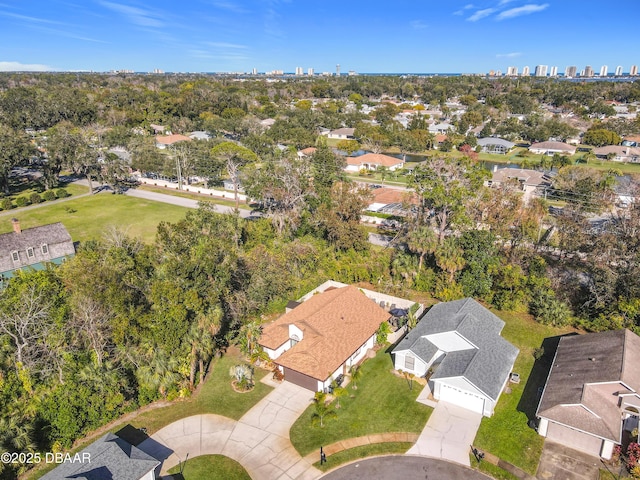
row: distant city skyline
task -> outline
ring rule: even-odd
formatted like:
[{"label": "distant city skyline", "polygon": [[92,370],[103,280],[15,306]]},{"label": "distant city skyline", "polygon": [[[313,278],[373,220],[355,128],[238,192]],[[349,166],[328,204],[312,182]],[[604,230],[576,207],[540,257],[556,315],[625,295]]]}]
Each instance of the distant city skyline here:
[{"label": "distant city skyline", "polygon": [[[598,73],[603,65],[609,65],[608,73],[620,65],[627,74],[632,65],[640,64],[640,54],[629,39],[627,29],[602,29],[602,25],[618,25],[621,16],[637,10],[636,0],[610,0],[604,9],[600,3],[572,0],[483,0],[480,5],[469,1],[429,2],[368,0],[311,2],[299,0],[195,0],[179,3],[161,0],[89,0],[79,3],[62,0],[33,0],[29,2],[11,2],[0,0],[0,71],[109,71],[116,70],[150,72],[295,72],[299,70],[336,73],[338,63],[343,72],[376,73],[486,73],[492,70],[506,72],[510,66],[534,68],[539,65],[556,66],[561,73],[568,65],[578,65],[578,73],[590,64]],[[567,28],[567,22],[579,27],[580,34],[573,28]]]}]

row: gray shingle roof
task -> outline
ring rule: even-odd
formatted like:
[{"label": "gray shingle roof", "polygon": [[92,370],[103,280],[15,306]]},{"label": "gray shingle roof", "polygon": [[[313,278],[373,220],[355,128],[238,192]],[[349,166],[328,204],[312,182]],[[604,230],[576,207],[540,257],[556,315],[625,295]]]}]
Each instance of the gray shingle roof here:
[{"label": "gray shingle roof", "polygon": [[[602,391],[607,383],[616,391],[626,390],[619,382],[623,383],[636,391],[640,391],[640,337],[629,330],[612,331],[562,337],[538,408],[538,415],[563,424],[586,431],[598,436],[620,441],[620,416],[616,402],[618,397]],[[588,412],[596,412],[596,416]]]},{"label": "gray shingle roof", "polygon": [[[35,264],[50,261],[56,258],[64,257],[75,254],[75,249],[70,235],[61,222],[25,229],[18,233],[14,231],[0,235],[0,273]],[[12,252],[18,252],[19,261],[13,261]],[[31,258],[27,253],[27,249],[33,249]],[[46,253],[42,248],[43,244],[47,246]]]},{"label": "gray shingle roof", "polygon": [[485,137],[477,139],[477,144],[484,147],[490,145],[498,145],[510,149],[514,147],[515,143],[509,141],[501,138],[493,137]]},{"label": "gray shingle roof", "polygon": [[438,349],[424,337],[429,335],[455,331],[476,348],[447,353],[432,378],[437,379],[463,376],[476,387],[490,397],[496,400],[518,354],[519,350],[500,336],[504,322],[472,298],[467,298],[450,302],[441,303],[434,306],[425,314],[417,325],[396,347],[393,352],[409,350],[426,362],[430,361]]},{"label": "gray shingle roof", "polygon": [[100,479],[119,480],[138,480],[150,471],[156,468],[161,462],[113,434],[109,433],[80,452],[80,459],[84,453],[89,454],[90,462],[63,463],[50,472],[41,477],[44,480],[58,480],[73,479],[96,480]]}]

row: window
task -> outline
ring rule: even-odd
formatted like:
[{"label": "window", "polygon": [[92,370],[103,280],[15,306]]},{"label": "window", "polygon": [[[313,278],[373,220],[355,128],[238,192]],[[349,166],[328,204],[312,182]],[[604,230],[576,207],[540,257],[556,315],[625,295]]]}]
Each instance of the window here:
[{"label": "window", "polygon": [[414,370],[415,364],[415,358],[411,356],[407,355],[405,357],[405,369],[410,370]]},{"label": "window", "polygon": [[19,260],[19,255],[17,251],[13,251],[11,254],[13,262],[18,262]]},{"label": "window", "polygon": [[290,339],[291,345],[291,347],[295,346],[300,340],[298,336],[295,334],[293,334]]},{"label": "window", "polygon": [[43,255],[49,254],[48,253],[48,246],[47,244],[43,244],[41,247],[41,251]]},{"label": "window", "polygon": [[33,258],[34,256],[34,251],[31,247],[27,249],[27,257],[29,258]]}]

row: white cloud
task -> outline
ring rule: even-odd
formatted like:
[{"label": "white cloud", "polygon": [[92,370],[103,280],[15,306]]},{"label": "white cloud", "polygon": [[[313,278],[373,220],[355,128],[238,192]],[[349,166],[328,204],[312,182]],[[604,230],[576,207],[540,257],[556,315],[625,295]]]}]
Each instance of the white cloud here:
[{"label": "white cloud", "polygon": [[7,12],[0,12],[0,15],[3,16],[12,18],[30,23],[39,24],[58,24],[58,25],[62,24],[61,22],[35,17],[28,16]]},{"label": "white cloud", "polygon": [[164,26],[163,22],[159,19],[160,15],[150,10],[145,10],[141,8],[131,6],[107,1],[101,1],[98,3],[111,10],[121,14],[127,18],[132,23],[144,27],[158,28]]},{"label": "white cloud", "polygon": [[204,42],[208,45],[216,48],[227,49],[246,49],[249,48],[245,45],[236,44],[223,42]]},{"label": "white cloud", "polygon": [[503,6],[509,4],[507,3],[511,3],[515,0],[500,0],[499,5],[499,6]]},{"label": "white cloud", "polygon": [[542,11],[549,7],[549,4],[528,4],[523,6],[510,9],[502,12],[497,16],[497,20],[502,20],[509,19],[524,15],[528,15],[534,13]]},{"label": "white cloud", "polygon": [[489,16],[495,12],[497,10],[494,8],[488,8],[486,9],[478,10],[472,15],[468,18],[467,19],[468,21],[475,22]]},{"label": "white cloud", "polygon": [[420,30],[421,29],[426,29],[428,25],[423,22],[420,20],[415,20],[410,22],[411,27],[414,29]]},{"label": "white cloud", "polygon": [[24,64],[19,62],[11,61],[0,61],[0,71],[6,72],[17,71],[52,71],[57,70],[52,67],[47,65],[39,64]]},{"label": "white cloud", "polygon": [[496,54],[496,57],[499,58],[514,58],[518,57],[522,55],[522,52],[509,52],[511,53],[501,54]]},{"label": "white cloud", "polygon": [[472,4],[468,4],[463,7],[463,8],[459,10],[454,12],[454,15],[463,15],[466,11],[474,8],[474,5]]},{"label": "white cloud", "polygon": [[231,12],[240,14],[249,13],[249,11],[242,6],[236,3],[227,1],[213,1],[211,4],[220,9],[229,11]]}]

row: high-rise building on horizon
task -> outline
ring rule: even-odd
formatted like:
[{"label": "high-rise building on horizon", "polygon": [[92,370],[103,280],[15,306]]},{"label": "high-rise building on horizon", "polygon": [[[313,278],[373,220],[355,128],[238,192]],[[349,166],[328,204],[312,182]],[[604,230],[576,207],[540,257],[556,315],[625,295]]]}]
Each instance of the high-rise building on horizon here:
[{"label": "high-rise building on horizon", "polygon": [[307,71],[307,75],[310,76],[314,76],[314,68],[309,67]]},{"label": "high-rise building on horizon", "polygon": [[587,65],[584,70],[584,77],[590,78],[594,76],[594,72],[592,67],[589,65]]},{"label": "high-rise building on horizon", "polygon": [[336,76],[339,77],[340,75],[340,64],[337,64],[336,67]]},{"label": "high-rise building on horizon", "polygon": [[615,76],[622,76],[623,72],[623,67],[621,66],[617,66],[615,70]]},{"label": "high-rise building on horizon", "polygon": [[535,68],[534,75],[537,77],[546,77],[547,75],[548,66],[546,65],[537,65]]},{"label": "high-rise building on horizon", "polygon": [[630,68],[630,76],[637,76],[638,74],[638,66],[636,65],[632,65]]},{"label": "high-rise building on horizon", "polygon": [[295,75],[298,76],[302,76],[303,74],[303,68],[301,67],[296,67],[295,71]]},{"label": "high-rise building on horizon", "polygon": [[522,76],[530,76],[530,71],[529,66],[525,66],[523,69],[522,74]]},{"label": "high-rise building on horizon", "polygon": [[507,70],[507,76],[517,76],[518,74],[518,68],[514,66],[509,66]]},{"label": "high-rise building on horizon", "polygon": [[608,74],[608,66],[606,65],[602,65],[601,67],[599,76],[602,77],[606,77]]},{"label": "high-rise building on horizon", "polygon": [[252,75],[257,75],[258,73],[257,68],[254,67],[252,70]]},{"label": "high-rise building on horizon", "polygon": [[550,70],[550,77],[557,77],[558,75],[558,67],[556,66],[552,66]]},{"label": "high-rise building on horizon", "polygon": [[565,68],[565,72],[564,76],[572,78],[576,76],[577,72],[577,67],[575,66],[568,66]]}]

